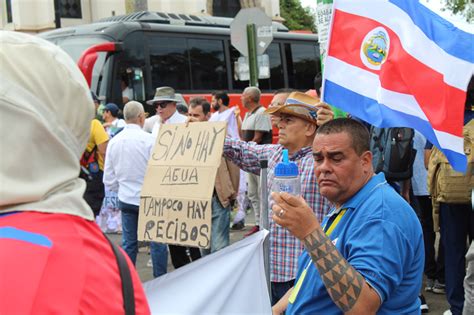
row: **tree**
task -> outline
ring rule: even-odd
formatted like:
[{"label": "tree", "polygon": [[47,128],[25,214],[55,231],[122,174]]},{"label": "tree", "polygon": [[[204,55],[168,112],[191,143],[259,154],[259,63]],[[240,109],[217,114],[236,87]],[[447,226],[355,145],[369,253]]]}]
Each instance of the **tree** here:
[{"label": "tree", "polygon": [[453,14],[459,14],[463,16],[468,22],[473,21],[474,21],[474,5],[472,0],[444,0],[445,4],[445,9],[447,9],[453,12]]},{"label": "tree", "polygon": [[455,14],[460,13],[458,12],[463,12],[466,6],[466,0],[446,0],[446,8],[450,10]]},{"label": "tree", "polygon": [[285,19],[284,25],[288,27],[288,29],[293,30],[310,30],[314,33],[316,33],[315,18],[315,14],[311,10],[307,8],[303,8],[298,0],[280,0],[280,13],[281,17]]}]

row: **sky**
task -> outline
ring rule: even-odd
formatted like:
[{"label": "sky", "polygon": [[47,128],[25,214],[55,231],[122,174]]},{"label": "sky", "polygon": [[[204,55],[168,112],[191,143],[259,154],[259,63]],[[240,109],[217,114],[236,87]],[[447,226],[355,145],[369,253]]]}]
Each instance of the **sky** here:
[{"label": "sky", "polygon": [[307,7],[314,8],[316,7],[316,4],[317,0],[300,0],[300,4],[301,3],[303,7]]},{"label": "sky", "polygon": [[[441,16],[450,21],[457,26],[462,29],[471,33],[474,33],[474,25],[471,25],[463,20],[459,17],[453,16],[448,12],[439,10],[443,7],[443,0],[421,0],[422,3],[434,11]],[[303,7],[307,7],[311,8],[315,10],[316,6],[317,0],[299,0]]]},{"label": "sky", "polygon": [[[305,7],[316,8],[316,6],[317,0],[300,0],[300,2],[304,8]],[[422,0],[422,2],[428,2],[430,6],[438,9],[442,7],[442,5],[441,0]]]}]

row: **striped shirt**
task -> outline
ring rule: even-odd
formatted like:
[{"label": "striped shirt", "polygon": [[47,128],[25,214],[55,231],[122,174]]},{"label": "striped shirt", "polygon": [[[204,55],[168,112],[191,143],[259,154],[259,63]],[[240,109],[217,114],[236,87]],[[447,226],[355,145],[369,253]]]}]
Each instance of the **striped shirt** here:
[{"label": "striped shirt", "polygon": [[[303,247],[302,243],[296,238],[286,229],[278,225],[272,220],[270,192],[274,176],[274,169],[277,163],[281,162],[283,146],[279,144],[258,145],[253,142],[246,142],[235,139],[231,139],[226,137],[224,147],[224,156],[229,159],[245,171],[260,175],[260,166],[259,161],[262,159],[268,159],[268,175],[267,179],[268,186],[269,206],[268,213],[269,219],[270,267],[270,274],[271,282],[286,282],[295,279],[296,275],[298,258],[302,251]],[[313,210],[320,222],[329,209],[329,203],[325,198],[320,195],[316,177],[314,174],[314,163],[311,147],[304,147],[290,157],[290,160],[295,162],[298,166],[301,180],[301,193],[306,202]]]}]

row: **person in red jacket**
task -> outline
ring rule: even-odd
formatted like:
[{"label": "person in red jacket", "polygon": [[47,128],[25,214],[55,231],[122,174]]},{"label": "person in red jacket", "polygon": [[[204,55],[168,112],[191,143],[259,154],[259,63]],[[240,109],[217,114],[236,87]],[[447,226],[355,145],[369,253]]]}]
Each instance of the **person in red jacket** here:
[{"label": "person in red jacket", "polygon": [[125,300],[122,291],[122,279],[113,249],[94,221],[93,212],[83,198],[86,185],[83,179],[79,179],[79,160],[89,137],[90,122],[94,116],[94,105],[86,82],[82,74],[69,56],[56,46],[37,37],[21,33],[2,31],[0,35],[0,58],[2,62],[2,78],[0,86],[0,146],[2,150],[0,159],[0,314],[124,314],[129,301],[134,300],[135,314],[149,314],[150,312],[141,283],[133,265],[122,251],[117,251],[128,267],[133,288]]}]

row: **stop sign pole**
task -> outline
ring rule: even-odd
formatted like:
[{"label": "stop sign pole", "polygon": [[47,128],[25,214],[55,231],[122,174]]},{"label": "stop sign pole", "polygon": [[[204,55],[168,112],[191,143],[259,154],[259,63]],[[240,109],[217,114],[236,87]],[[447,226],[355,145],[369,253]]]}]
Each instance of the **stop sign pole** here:
[{"label": "stop sign pole", "polygon": [[248,52],[249,68],[250,82],[250,86],[258,87],[258,66],[257,61],[256,38],[256,25],[252,23],[253,24],[247,24],[247,36]]},{"label": "stop sign pole", "polygon": [[250,80],[250,86],[258,86],[258,70],[257,55],[263,54],[265,50],[271,42],[273,38],[272,29],[272,22],[262,9],[254,7],[255,8],[249,8],[241,9],[234,19],[230,26],[231,34],[231,43],[242,55],[248,57]]}]

